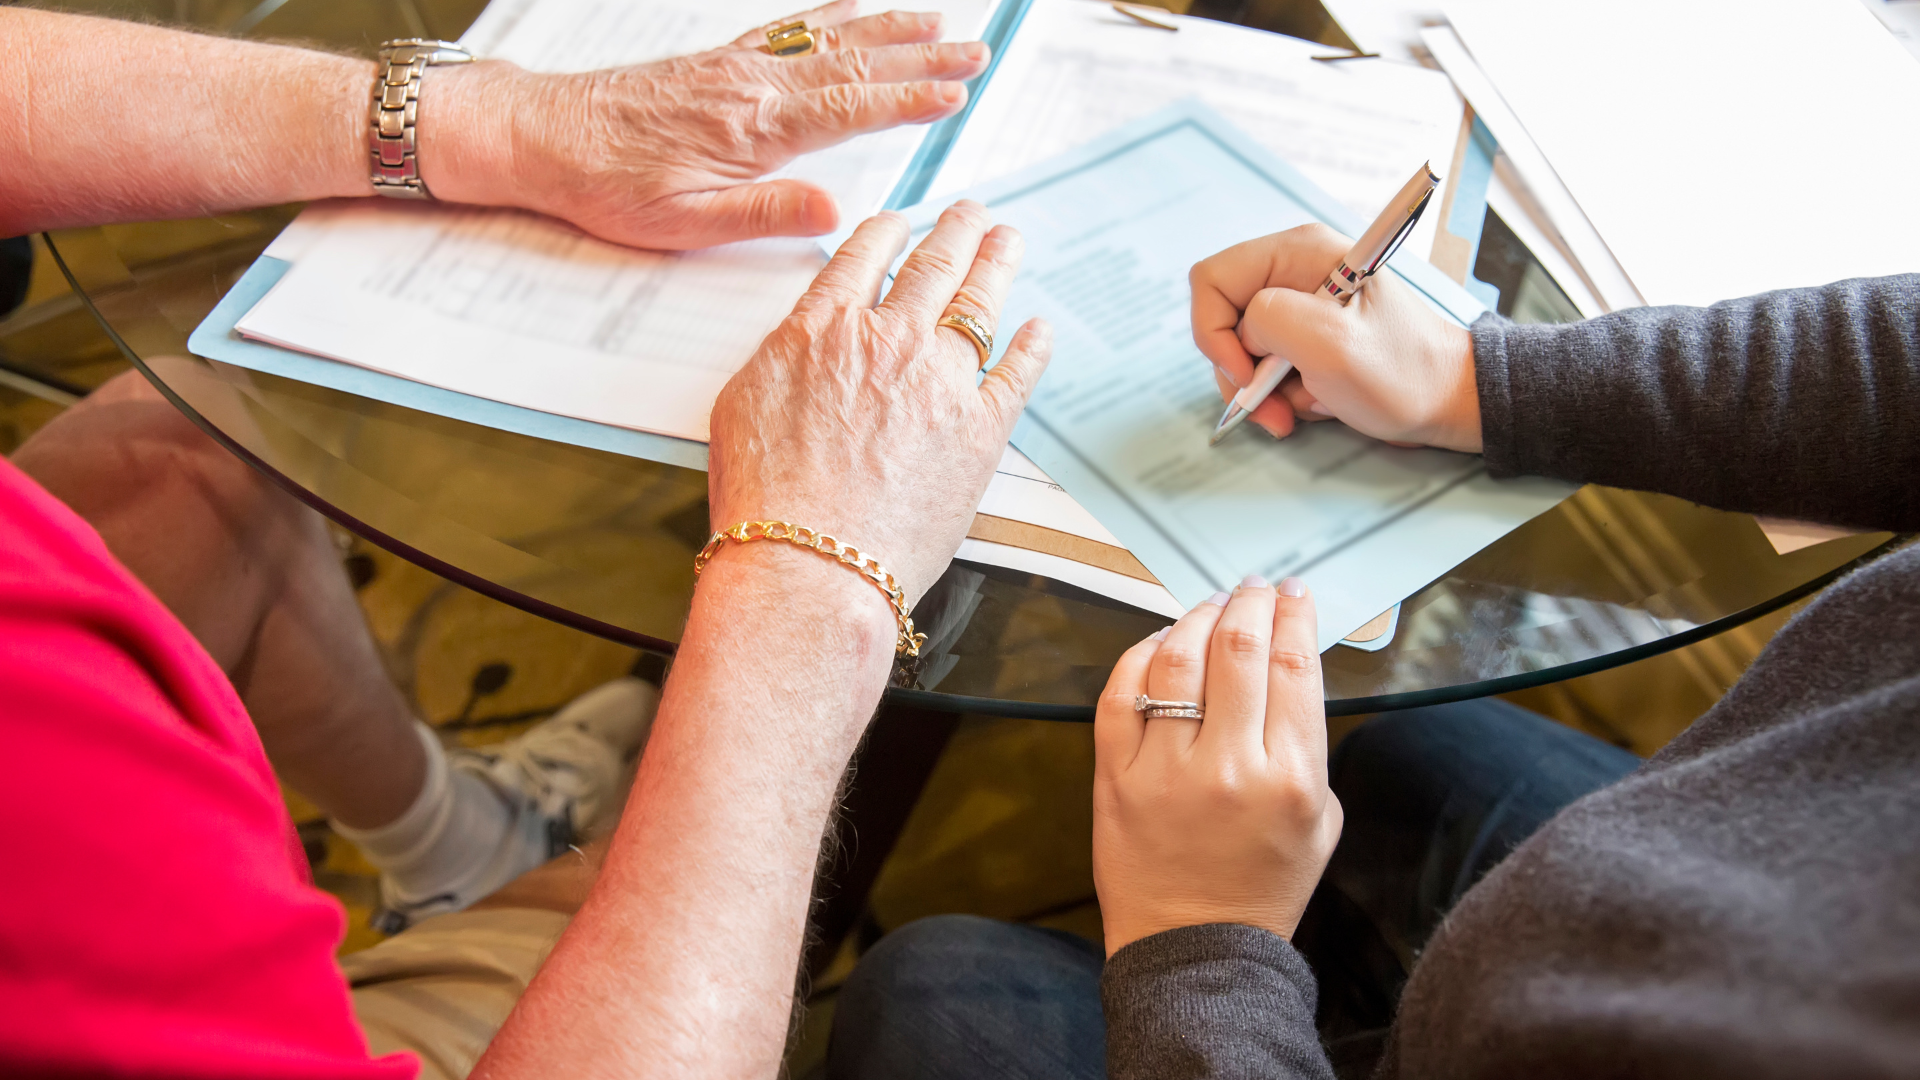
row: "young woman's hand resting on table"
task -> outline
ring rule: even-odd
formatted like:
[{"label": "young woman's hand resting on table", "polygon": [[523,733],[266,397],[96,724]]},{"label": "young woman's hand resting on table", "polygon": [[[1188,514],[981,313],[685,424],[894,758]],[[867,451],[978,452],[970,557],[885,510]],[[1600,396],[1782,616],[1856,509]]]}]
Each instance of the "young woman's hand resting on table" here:
[{"label": "young woman's hand resting on table", "polygon": [[1380,273],[1344,307],[1317,289],[1350,248],[1351,240],[1322,225],[1309,225],[1238,244],[1200,262],[1191,271],[1193,336],[1198,347],[1214,365],[1224,401],[1249,380],[1259,359],[1277,353],[1297,369],[1248,418],[1279,439],[1291,433],[1297,420],[1339,419],[1360,432],[1383,440],[1479,452],[1481,430],[1472,341],[1467,330],[1444,321],[1393,273]]},{"label": "young woman's hand resting on table", "polygon": [[[1252,577],[1229,597],[1222,593],[1122,655],[1098,704],[1095,725],[1093,864],[1109,955],[1141,938],[1178,927],[1218,923],[1250,924],[1290,939],[1338,840],[1342,823],[1341,805],[1328,788],[1326,732],[1313,600],[1298,579],[1287,579],[1278,590]],[[1203,704],[1205,720],[1144,718],[1134,707],[1136,695]]]},{"label": "young woman's hand resting on table", "polygon": [[618,244],[657,249],[690,249],[756,237],[820,235],[837,228],[841,213],[828,191],[799,179],[760,180],[799,156],[868,132],[941,119],[960,109],[967,97],[964,82],[985,70],[989,49],[979,42],[940,44],[941,16],[897,11],[855,19],[855,0],[838,1],[780,22],[804,20],[814,31],[815,54],[781,59],[759,50],[767,41],[762,27],[717,50],[627,67],[564,76],[530,73],[504,61],[436,68],[421,99],[422,175],[436,196],[449,201],[524,207],[559,217]]}]

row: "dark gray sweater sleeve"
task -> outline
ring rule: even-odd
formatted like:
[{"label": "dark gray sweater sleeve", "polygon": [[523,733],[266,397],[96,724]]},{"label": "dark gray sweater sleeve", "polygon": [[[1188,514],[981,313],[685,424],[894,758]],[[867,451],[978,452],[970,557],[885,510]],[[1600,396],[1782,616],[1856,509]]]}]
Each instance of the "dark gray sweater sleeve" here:
[{"label": "dark gray sweater sleeve", "polygon": [[1176,929],[1144,938],[1116,952],[1107,962],[1100,987],[1107,1026],[1107,1075],[1113,1080],[1197,1080],[1304,1078],[1331,1080],[1333,1074],[1315,1030],[1316,982],[1304,958],[1284,938],[1248,925],[1212,924]]},{"label": "dark gray sweater sleeve", "polygon": [[1495,476],[1530,474],[1671,494],[1718,508],[1898,531],[1920,530],[1920,275],[1902,275],[1769,293],[1701,308],[1669,307],[1634,309],[1567,325],[1518,325],[1490,315],[1472,325],[1486,461]]}]

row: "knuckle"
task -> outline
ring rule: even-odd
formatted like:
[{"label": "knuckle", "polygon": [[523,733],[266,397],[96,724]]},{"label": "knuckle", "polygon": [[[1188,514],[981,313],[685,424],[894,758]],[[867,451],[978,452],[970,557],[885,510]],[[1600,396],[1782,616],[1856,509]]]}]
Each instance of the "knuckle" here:
[{"label": "knuckle", "polygon": [[1269,664],[1275,671],[1302,677],[1317,675],[1319,660],[1318,656],[1287,645],[1274,644],[1269,652]]},{"label": "knuckle", "polygon": [[830,123],[837,127],[848,128],[854,127],[860,118],[863,98],[861,87],[853,83],[844,83],[825,88],[821,93],[821,111]]},{"label": "knuckle", "polygon": [[1307,243],[1319,248],[1339,248],[1343,250],[1350,242],[1337,231],[1324,223],[1312,222],[1288,231]]},{"label": "knuckle", "polygon": [[874,58],[870,49],[856,48],[837,53],[839,73],[847,82],[865,82],[872,81],[874,77]]},{"label": "knuckle", "polygon": [[1209,766],[1200,777],[1200,786],[1208,803],[1217,809],[1230,809],[1245,805],[1248,801],[1252,786],[1248,775],[1229,761],[1222,761]]},{"label": "knuckle", "polygon": [[1282,786],[1273,797],[1274,809],[1281,818],[1297,827],[1319,821],[1324,801],[1317,792],[1297,784],[1290,783]]},{"label": "knuckle", "polygon": [[1202,651],[1189,644],[1163,644],[1155,658],[1155,663],[1165,672],[1170,675],[1184,675],[1204,672],[1205,660]]},{"label": "knuckle", "polygon": [[1269,652],[1269,647],[1265,635],[1254,629],[1247,627],[1233,626],[1219,628],[1214,635],[1214,643],[1226,657],[1234,659],[1256,659]]}]

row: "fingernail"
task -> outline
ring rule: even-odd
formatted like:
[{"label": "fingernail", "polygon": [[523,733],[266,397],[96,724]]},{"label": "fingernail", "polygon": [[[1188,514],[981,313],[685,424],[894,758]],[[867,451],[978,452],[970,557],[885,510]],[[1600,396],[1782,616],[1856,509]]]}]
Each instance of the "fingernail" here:
[{"label": "fingernail", "polygon": [[1263,421],[1256,421],[1257,425],[1274,439],[1278,439],[1282,438],[1281,433],[1270,423]]},{"label": "fingernail", "polygon": [[1215,364],[1216,371],[1230,384],[1237,388],[1241,388],[1241,384],[1234,377],[1232,373],[1225,368]]},{"label": "fingernail", "polygon": [[941,100],[946,104],[958,104],[964,101],[967,93],[965,84],[956,82],[942,83],[939,91]]},{"label": "fingernail", "polygon": [[1308,411],[1318,415],[1332,417],[1334,413],[1318,401],[1314,401],[1308,407]]},{"label": "fingernail", "polygon": [[1150,636],[1150,639],[1157,642],[1162,641],[1167,637],[1172,627],[1167,626],[1162,628]]},{"label": "fingernail", "polygon": [[1294,598],[1304,597],[1306,590],[1306,586],[1302,578],[1295,576],[1289,576],[1283,580],[1279,587],[1279,595]]},{"label": "fingernail", "polygon": [[988,56],[988,49],[984,43],[976,42],[965,45],[964,54],[970,62],[983,62]]},{"label": "fingernail", "polygon": [[1268,582],[1263,576],[1256,574],[1249,574],[1240,582],[1240,587],[1245,588],[1263,588],[1267,586]]},{"label": "fingernail", "polygon": [[1230,598],[1229,594],[1225,592],[1217,592],[1203,602],[1223,607],[1227,604]]}]

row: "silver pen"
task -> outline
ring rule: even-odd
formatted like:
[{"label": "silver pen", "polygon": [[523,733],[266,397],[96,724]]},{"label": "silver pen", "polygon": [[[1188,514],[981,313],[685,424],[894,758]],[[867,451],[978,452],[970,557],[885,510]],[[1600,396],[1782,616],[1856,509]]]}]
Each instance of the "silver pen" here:
[{"label": "silver pen", "polygon": [[[1424,163],[1356,242],[1340,265],[1327,278],[1319,290],[1344,305],[1378,272],[1416,225],[1441,179],[1431,172],[1430,163]],[[1272,393],[1292,369],[1291,363],[1274,354],[1259,361],[1251,380],[1228,403],[1208,442],[1214,445],[1248,417],[1254,409]]]}]

